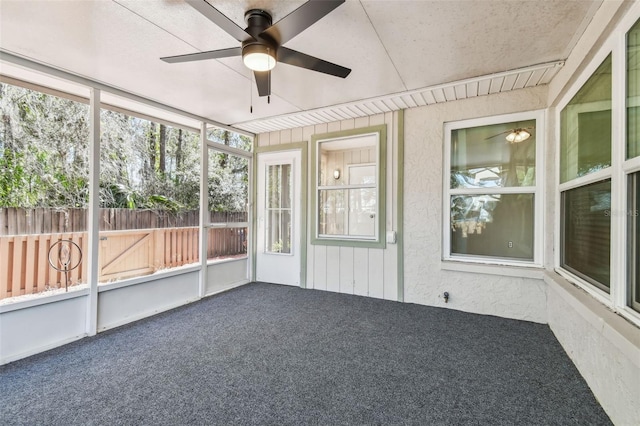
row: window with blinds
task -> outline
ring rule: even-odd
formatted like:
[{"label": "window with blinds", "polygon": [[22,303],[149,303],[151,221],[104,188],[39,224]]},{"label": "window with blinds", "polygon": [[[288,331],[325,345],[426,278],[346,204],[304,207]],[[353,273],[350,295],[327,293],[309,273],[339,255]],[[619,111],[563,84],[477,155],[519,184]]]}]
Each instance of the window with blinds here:
[{"label": "window with blinds", "polygon": [[563,230],[561,246],[561,266],[603,290],[609,293],[610,281],[611,214],[611,181],[607,180],[562,192],[562,226]]},{"label": "window with blinds", "polygon": [[611,201],[612,185],[611,181],[612,129],[612,56],[610,53],[560,112],[560,181],[563,185],[561,191],[561,224],[560,267],[605,292],[609,294],[611,283]]}]

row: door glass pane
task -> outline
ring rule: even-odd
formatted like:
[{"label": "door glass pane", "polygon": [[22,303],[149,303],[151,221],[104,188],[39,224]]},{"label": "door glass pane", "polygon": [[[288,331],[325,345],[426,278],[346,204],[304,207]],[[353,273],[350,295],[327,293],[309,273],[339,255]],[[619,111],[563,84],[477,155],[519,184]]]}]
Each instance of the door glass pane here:
[{"label": "door glass pane", "polygon": [[629,180],[628,185],[629,189],[628,200],[628,226],[629,230],[628,235],[629,240],[628,243],[629,281],[631,290],[630,299],[630,306],[635,310],[640,312],[640,221],[640,171],[629,176]]},{"label": "door glass pane", "polygon": [[561,266],[608,292],[610,283],[610,244],[611,222],[611,180],[600,182],[569,190],[562,193],[562,229]]},{"label": "door glass pane", "polygon": [[269,165],[266,169],[266,198],[267,202],[265,215],[266,219],[266,225],[265,230],[266,234],[264,251],[268,253],[292,253],[291,243],[292,239],[292,201],[293,195],[292,168],[292,164],[279,164],[277,165]]},{"label": "door glass pane", "polygon": [[563,183],[568,181],[611,166],[611,56],[610,54],[561,112],[561,142],[560,179]]},{"label": "door glass pane", "polygon": [[[506,123],[453,130],[451,137],[451,188],[508,187],[535,186],[535,164],[536,142],[535,119],[527,121]],[[506,138],[515,139],[511,142]]]},{"label": "door glass pane", "polygon": [[481,256],[487,256],[525,260],[532,260],[534,248],[534,194],[492,194],[490,195],[451,195],[451,254]]},{"label": "door glass pane", "polygon": [[638,21],[629,32],[627,36],[627,158],[631,158],[640,156],[640,21]]}]

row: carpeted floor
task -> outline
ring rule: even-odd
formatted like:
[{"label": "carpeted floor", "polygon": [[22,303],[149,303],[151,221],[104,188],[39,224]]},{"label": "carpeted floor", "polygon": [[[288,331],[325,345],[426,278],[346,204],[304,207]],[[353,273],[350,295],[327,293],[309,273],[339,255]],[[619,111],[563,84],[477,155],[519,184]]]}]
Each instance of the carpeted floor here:
[{"label": "carpeted floor", "polygon": [[547,326],[449,310],[297,288],[256,283],[25,359],[0,367],[0,422],[4,425],[340,425],[344,424],[363,425],[607,425],[610,421]]}]

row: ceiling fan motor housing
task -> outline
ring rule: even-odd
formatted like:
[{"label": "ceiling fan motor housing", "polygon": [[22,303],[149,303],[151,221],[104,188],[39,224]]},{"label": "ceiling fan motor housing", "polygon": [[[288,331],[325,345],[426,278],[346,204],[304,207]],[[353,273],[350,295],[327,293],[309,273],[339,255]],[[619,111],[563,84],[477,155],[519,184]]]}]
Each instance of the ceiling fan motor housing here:
[{"label": "ceiling fan motor housing", "polygon": [[188,4],[240,43],[242,47],[237,47],[164,57],[160,59],[168,63],[179,63],[212,59],[218,59],[241,56],[245,66],[253,72],[259,96],[269,96],[271,91],[271,70],[280,62],[293,66],[345,79],[350,73],[351,69],[287,48],[283,45],[345,2],[345,0],[306,1],[299,7],[274,24],[270,13],[262,9],[250,9],[244,15],[247,27],[243,29],[213,6],[211,0],[187,0]]},{"label": "ceiling fan motor housing", "polygon": [[260,9],[253,9],[245,12],[245,20],[248,26],[245,31],[253,37],[242,42],[242,56],[246,63],[248,55],[256,54],[267,55],[273,58],[273,65],[267,68],[271,69],[275,64],[277,56],[277,43],[261,33],[272,25],[272,16],[267,12]]}]

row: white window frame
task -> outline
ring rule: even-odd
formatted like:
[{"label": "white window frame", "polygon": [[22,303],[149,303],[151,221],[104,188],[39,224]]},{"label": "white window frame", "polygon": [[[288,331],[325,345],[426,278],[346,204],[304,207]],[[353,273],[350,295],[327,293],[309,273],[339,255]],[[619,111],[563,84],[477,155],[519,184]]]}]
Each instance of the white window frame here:
[{"label": "white window frame", "polygon": [[[311,174],[313,181],[311,185],[312,197],[310,201],[311,213],[311,238],[310,243],[315,245],[339,246],[369,248],[386,248],[386,152],[387,146],[386,125],[378,125],[365,128],[314,135],[311,140],[312,147],[311,166]],[[319,196],[322,190],[343,190],[363,188],[372,188],[371,184],[345,185],[320,185],[320,149],[322,143],[342,141],[372,136],[375,140],[376,191],[375,236],[366,236],[342,234],[338,235],[320,233]],[[371,165],[374,163],[368,162],[358,165]]]},{"label": "white window frame", "polygon": [[[640,171],[640,156],[627,160],[626,153],[626,34],[640,18],[640,3],[636,3],[608,38],[557,105],[555,113],[556,127],[555,131],[556,179],[555,202],[557,207],[555,215],[554,270],[563,277],[581,288],[597,300],[635,324],[640,326],[640,313],[629,307],[628,256],[628,199],[628,175]],[[612,127],[611,167],[560,184],[560,146],[561,112],[584,85],[610,53],[612,57],[612,97],[611,101]],[[610,284],[608,293],[561,267],[561,192],[580,187],[605,179],[611,179],[611,225]]]},{"label": "white window frame", "polygon": [[[509,114],[445,123],[444,128],[444,134],[443,205],[442,260],[456,262],[541,268],[543,264],[544,242],[544,183],[545,179],[544,166],[544,152],[546,129],[546,110],[535,110],[525,112]],[[536,178],[535,185],[526,187],[467,188],[451,189],[450,184],[451,158],[451,131],[468,128],[529,120],[536,120],[536,159],[535,172]],[[534,194],[534,241],[533,260],[517,260],[509,258],[451,254],[451,222],[451,196],[458,194],[470,195],[499,194]]]}]

